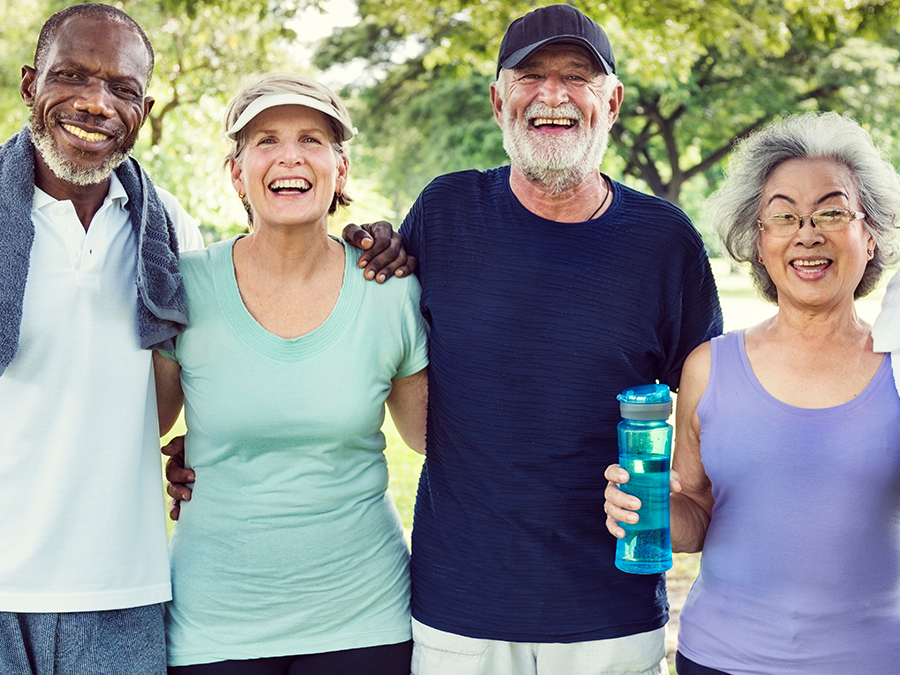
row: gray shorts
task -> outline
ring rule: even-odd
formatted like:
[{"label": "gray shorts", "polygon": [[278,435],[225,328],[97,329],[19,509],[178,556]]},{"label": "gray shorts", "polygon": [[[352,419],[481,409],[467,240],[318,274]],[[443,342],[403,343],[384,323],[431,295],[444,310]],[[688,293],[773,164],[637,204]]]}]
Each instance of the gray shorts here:
[{"label": "gray shorts", "polygon": [[107,611],[63,613],[26,613],[0,612],[0,674],[10,675],[166,675],[166,663],[163,606],[159,604],[142,607]]}]

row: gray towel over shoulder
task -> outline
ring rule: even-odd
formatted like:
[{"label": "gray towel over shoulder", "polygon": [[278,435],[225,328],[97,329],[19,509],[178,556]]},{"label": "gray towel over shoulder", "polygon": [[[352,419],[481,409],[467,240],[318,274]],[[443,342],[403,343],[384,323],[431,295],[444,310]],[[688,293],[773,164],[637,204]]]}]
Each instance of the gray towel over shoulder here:
[{"label": "gray towel over shoulder", "polygon": [[[178,246],[175,228],[156,191],[146,174],[135,159],[129,158],[115,171],[128,196],[127,206],[136,242],[137,279],[136,284],[136,328],[142,349],[174,349],[174,337],[187,327],[186,303],[183,280],[178,270]],[[17,351],[22,317],[22,309],[34,232],[31,214],[34,192],[34,146],[27,126],[0,147],[0,375],[10,365]]]}]

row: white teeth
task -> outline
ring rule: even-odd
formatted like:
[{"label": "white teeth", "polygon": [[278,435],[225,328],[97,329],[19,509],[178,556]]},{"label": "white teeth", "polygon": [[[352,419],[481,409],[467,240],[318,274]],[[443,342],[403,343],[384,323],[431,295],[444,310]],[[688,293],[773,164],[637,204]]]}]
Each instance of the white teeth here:
[{"label": "white teeth", "polygon": [[84,140],[91,142],[103,141],[109,138],[107,135],[95,132],[88,132],[78,127],[72,125],[62,124],[63,128],[72,134]]},{"label": "white teeth", "polygon": [[575,120],[570,118],[549,118],[543,117],[541,118],[535,118],[532,122],[534,126],[552,125],[563,126],[572,126],[575,124]]},{"label": "white teeth", "polygon": [[311,189],[311,183],[304,179],[288,179],[286,180],[276,180],[270,184],[270,189],[279,190],[294,189],[304,191]]},{"label": "white teeth", "polygon": [[819,260],[795,260],[791,263],[795,266],[806,266],[810,267],[828,264],[830,261],[826,259],[821,259]]}]

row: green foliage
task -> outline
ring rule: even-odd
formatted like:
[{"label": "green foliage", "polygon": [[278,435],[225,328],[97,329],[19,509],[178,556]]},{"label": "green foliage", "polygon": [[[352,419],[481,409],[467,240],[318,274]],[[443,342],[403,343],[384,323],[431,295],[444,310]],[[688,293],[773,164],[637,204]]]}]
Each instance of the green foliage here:
[{"label": "green foliage", "polygon": [[[228,149],[222,134],[222,116],[227,102],[246,78],[254,73],[273,70],[302,70],[292,60],[292,45],[296,35],[289,22],[301,5],[295,2],[274,2],[262,5],[252,0],[229,0],[225,2],[149,2],[145,0],[130,0],[116,3],[143,27],[155,49],[156,65],[148,94],[156,100],[134,152],[158,186],[170,190],[199,222],[209,241],[243,230],[247,218],[222,170],[222,160]],[[74,3],[46,1],[14,8],[10,0],[0,0],[6,16],[0,35],[2,72],[0,82],[4,95],[0,101],[0,122],[5,139],[19,129],[29,115],[18,93],[21,65],[33,63],[33,51],[43,21],[57,10]]]},{"label": "green foliage", "polygon": [[0,0],[0,10],[4,18],[0,26],[0,103],[0,132],[4,140],[19,130],[28,120],[28,109],[24,106],[19,93],[22,65],[32,65],[38,33],[43,20],[42,7],[38,4],[15,2],[11,0]]},{"label": "green foliage", "polygon": [[[613,44],[627,96],[619,123],[613,128],[613,148],[603,168],[620,180],[682,204],[688,211],[717,184],[723,163],[735,141],[781,115],[813,109],[834,110],[860,118],[885,140],[897,135],[900,116],[897,90],[900,83],[898,21],[899,0],[818,0],[814,3],[803,0],[611,0],[602,4],[570,2],[602,23]],[[370,66],[366,79],[353,89],[368,113],[361,126],[371,154],[379,159],[385,188],[406,204],[433,174],[458,168],[490,166],[506,161],[488,104],[487,83],[494,77],[496,53],[507,23],[541,3],[500,0],[438,0],[425,3],[408,0],[359,1],[362,24],[338,32],[318,51],[318,67],[365,58]],[[466,142],[446,129],[448,125],[464,130]]]},{"label": "green foliage", "polygon": [[200,223],[208,241],[222,238],[243,230],[246,224],[246,216],[223,170],[222,161],[228,149],[222,129],[224,108],[244,80],[251,74],[272,70],[297,69],[290,59],[290,44],[297,37],[287,23],[297,10],[295,3],[278,3],[265,7],[247,0],[231,0],[222,4],[200,3],[182,8],[138,0],[131,0],[121,6],[144,27],[156,51],[156,63],[149,93],[156,101],[143,131],[135,153],[157,184],[169,190]]}]

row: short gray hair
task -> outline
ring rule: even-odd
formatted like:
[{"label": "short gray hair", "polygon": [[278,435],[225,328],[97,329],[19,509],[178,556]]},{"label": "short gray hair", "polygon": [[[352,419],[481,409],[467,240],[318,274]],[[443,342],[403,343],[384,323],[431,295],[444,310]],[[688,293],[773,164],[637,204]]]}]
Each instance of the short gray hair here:
[{"label": "short gray hair", "polygon": [[863,226],[876,242],[874,257],[868,262],[861,280],[854,292],[854,298],[863,297],[875,288],[885,270],[898,262],[900,255],[895,232],[900,222],[900,177],[875,144],[871,136],[855,121],[832,112],[793,115],[772,123],[741,142],[736,148],[729,163],[723,183],[707,201],[704,209],[707,220],[717,229],[730,256],[738,262],[749,262],[754,283],[765,298],[777,304],[777,291],[763,264],[758,261],[757,241],[759,216],[763,190],[773,171],[786,160],[801,158],[822,158],[839,162],[851,170],[856,182],[862,210],[867,214]]},{"label": "short gray hair", "polygon": [[[259,76],[243,86],[227,107],[224,120],[224,130],[230,129],[241,114],[255,99],[272,94],[298,94],[308,96],[324,103],[334,108],[342,119],[350,120],[349,114],[343,102],[331,89],[309,77],[292,73],[273,73]],[[333,149],[340,158],[348,158],[347,144],[343,140],[343,130],[337,121],[330,116],[326,115],[331,131]],[[226,168],[232,163],[240,160],[246,145],[246,127],[238,132],[225,159]],[[344,192],[335,195],[328,211],[329,215],[333,214],[339,206],[348,206],[353,200]],[[249,220],[252,226],[252,212],[247,198],[241,198]]]}]

